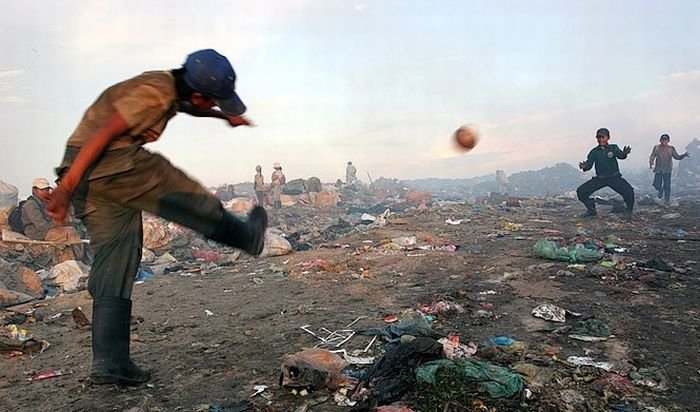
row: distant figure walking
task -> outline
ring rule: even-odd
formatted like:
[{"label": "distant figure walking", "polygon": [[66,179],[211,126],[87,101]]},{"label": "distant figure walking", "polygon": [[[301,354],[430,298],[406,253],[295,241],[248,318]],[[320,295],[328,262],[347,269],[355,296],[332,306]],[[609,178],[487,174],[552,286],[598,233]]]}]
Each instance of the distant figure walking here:
[{"label": "distant figure walking", "polygon": [[354,184],[357,180],[357,179],[356,175],[357,171],[355,167],[350,160],[347,162],[346,171],[346,185],[350,185]]},{"label": "distant figure walking", "polygon": [[276,210],[281,208],[281,195],[282,187],[286,182],[286,178],[282,171],[281,163],[275,162],[273,166],[274,171],[271,178],[271,193],[273,202],[273,206]]},{"label": "distant figure walking", "polygon": [[669,145],[670,139],[669,134],[662,134],[660,138],[660,144],[654,146],[649,159],[649,168],[654,170],[655,175],[653,183],[653,187],[658,191],[658,199],[664,198],[664,202],[668,204],[670,201],[671,176],[673,165],[673,159],[680,160],[690,156],[687,151],[681,155],[678,154],[674,146]]},{"label": "distant figure walking", "polygon": [[264,193],[264,178],[262,174],[262,169],[260,165],[257,165],[255,169],[256,169],[256,174],[254,177],[254,190],[257,198],[258,206],[264,206],[264,202],[265,198]]},{"label": "distant figure walking", "polygon": [[610,134],[608,129],[602,128],[595,133],[598,145],[589,152],[587,160],[579,163],[579,168],[586,172],[595,166],[596,176],[579,186],[577,190],[578,199],[586,206],[587,212],[581,216],[591,218],[597,216],[595,201],[590,197],[593,192],[605,187],[609,187],[623,197],[626,205],[626,217],[628,221],[632,220],[634,204],[634,189],[621,175],[618,164],[617,159],[626,159],[631,150],[630,146],[626,146],[621,150],[616,144],[609,144]]}]

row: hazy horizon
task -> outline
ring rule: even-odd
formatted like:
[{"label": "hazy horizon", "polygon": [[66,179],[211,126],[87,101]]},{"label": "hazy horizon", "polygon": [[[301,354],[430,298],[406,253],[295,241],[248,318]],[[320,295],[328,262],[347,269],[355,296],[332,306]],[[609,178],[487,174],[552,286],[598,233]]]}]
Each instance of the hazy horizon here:
[{"label": "hazy horizon", "polygon": [[[191,51],[211,47],[228,56],[238,75],[237,89],[257,127],[232,129],[222,121],[178,115],[172,120],[159,142],[145,146],[166,155],[173,163],[208,186],[251,180],[258,163],[268,179],[274,162],[280,162],[289,178],[317,176],[327,183],[343,177],[347,160],[352,160],[364,182],[367,174],[402,179],[476,177],[504,170],[508,174],[551,166],[561,161],[575,166],[596,143],[593,135],[598,127],[609,127],[613,143],[632,146],[631,156],[620,164],[622,171],[643,168],[661,133],[670,133],[672,143],[680,152],[694,138],[700,137],[700,51],[697,1],[496,1],[343,1],[337,0],[223,1],[81,2],[71,0],[58,3],[8,2],[0,19],[4,58],[0,64],[1,180],[17,186],[25,195],[33,177],[54,178],[53,169],[60,161],[66,140],[90,104],[108,86],[148,70],[165,70],[179,67]],[[453,148],[450,133],[466,123],[478,126],[482,137],[476,148],[466,154]]]}]

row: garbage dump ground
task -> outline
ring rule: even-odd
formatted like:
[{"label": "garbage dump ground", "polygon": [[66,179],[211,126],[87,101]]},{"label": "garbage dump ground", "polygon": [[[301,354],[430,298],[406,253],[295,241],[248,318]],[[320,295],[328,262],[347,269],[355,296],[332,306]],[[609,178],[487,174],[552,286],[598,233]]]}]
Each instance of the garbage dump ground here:
[{"label": "garbage dump ground", "polygon": [[[348,203],[322,208],[298,203],[270,213],[273,228],[286,237],[295,252],[255,259],[199,241],[186,243],[187,253],[175,253],[178,235],[145,254],[141,282],[135,286],[132,326],[132,355],[137,364],[151,371],[154,379],[141,387],[99,386],[90,384],[90,327],[80,315],[90,319],[91,301],[86,291],[58,293],[2,309],[1,411],[358,411],[697,411],[700,384],[699,321],[700,200],[681,200],[675,208],[641,201],[633,222],[626,223],[606,205],[599,206],[599,219],[581,220],[582,205],[570,198],[530,198],[425,203],[421,205]],[[298,358],[304,349],[317,348],[338,351],[333,359],[326,352],[313,353],[328,370]],[[3,255],[19,259],[25,251],[16,244],[7,244]]]}]

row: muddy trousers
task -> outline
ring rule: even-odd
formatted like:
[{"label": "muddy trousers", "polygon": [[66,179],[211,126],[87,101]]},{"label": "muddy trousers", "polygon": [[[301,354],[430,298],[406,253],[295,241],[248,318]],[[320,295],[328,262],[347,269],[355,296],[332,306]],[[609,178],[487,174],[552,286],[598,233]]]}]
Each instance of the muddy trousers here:
[{"label": "muddy trousers", "polygon": [[203,186],[175,167],[164,157],[139,147],[107,152],[100,161],[118,164],[120,168],[113,174],[98,173],[100,164],[81,181],[74,195],[73,204],[77,215],[84,223],[90,236],[93,261],[88,282],[88,289],[93,298],[112,297],[130,299],[134,281],[140,264],[143,242],[142,211],[146,211],[194,230],[213,240],[242,249],[251,254],[260,254],[267,218],[263,208],[254,209],[248,221],[243,221],[223,209],[221,202]]},{"label": "muddy trousers", "polygon": [[[88,172],[77,188],[73,198],[73,205],[77,216],[81,218],[89,233],[94,256],[87,287],[93,299],[93,361],[91,377],[96,384],[114,383],[137,384],[149,380],[151,375],[135,366],[130,357],[130,323],[132,303],[130,297],[141,259],[143,242],[142,211],[146,211],[195,230],[216,241],[242,249],[257,256],[262,250],[267,218],[264,208],[254,208],[246,222],[225,211],[219,199],[164,158],[137,146],[106,152]],[[78,152],[67,149],[64,163]]]},{"label": "muddy trousers", "polygon": [[609,187],[622,196],[626,205],[627,211],[631,212],[634,207],[634,190],[628,182],[620,176],[600,178],[602,177],[595,177],[579,186],[577,190],[578,199],[584,204],[589,211],[595,212],[596,208],[594,199],[590,197],[594,192],[605,187]]},{"label": "muddy trousers", "polygon": [[661,198],[663,197],[666,203],[670,202],[671,182],[671,173],[655,173],[654,181],[653,182],[653,186],[658,192],[658,197]]}]

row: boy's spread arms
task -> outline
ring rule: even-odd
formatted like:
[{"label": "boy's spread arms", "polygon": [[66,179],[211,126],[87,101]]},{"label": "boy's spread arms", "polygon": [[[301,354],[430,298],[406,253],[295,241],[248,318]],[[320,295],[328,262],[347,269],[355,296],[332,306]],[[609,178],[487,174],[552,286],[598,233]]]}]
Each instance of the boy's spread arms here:
[{"label": "boy's spread arms", "polygon": [[681,160],[689,156],[688,152],[686,151],[684,154],[680,155],[677,152],[675,148],[676,147],[671,146],[672,150],[672,157],[676,160]]},{"label": "boy's spread arms", "polygon": [[579,168],[583,171],[585,172],[589,170],[593,167],[594,163],[593,149],[589,153],[586,161],[579,162]]},{"label": "boy's spread arms", "polygon": [[658,155],[658,145],[655,145],[650,156],[649,161],[649,165],[650,169],[652,169],[656,158]]},{"label": "boy's spread arms", "polygon": [[198,108],[188,101],[180,101],[178,109],[182,112],[197,117],[209,117],[227,120],[231,127],[244,126],[252,126],[251,121],[242,115],[238,116],[227,115],[220,110],[212,109],[203,110]]},{"label": "boy's spread arms", "polygon": [[61,177],[58,185],[51,195],[51,199],[47,209],[47,213],[55,222],[60,223],[65,222],[69,205],[74,191],[80,181],[88,168],[99,158],[114,138],[124,134],[129,129],[123,117],[119,113],[115,112],[95,134],[87,140],[80,150],[74,161],[64,176]]},{"label": "boy's spread arms", "polygon": [[625,146],[621,151],[617,145],[615,145],[613,149],[615,156],[619,159],[626,159],[628,154],[632,151],[630,146]]}]

